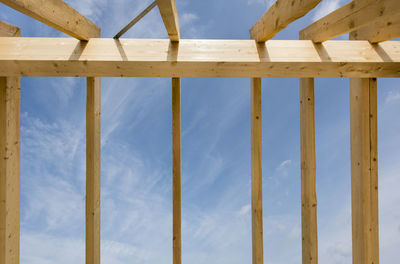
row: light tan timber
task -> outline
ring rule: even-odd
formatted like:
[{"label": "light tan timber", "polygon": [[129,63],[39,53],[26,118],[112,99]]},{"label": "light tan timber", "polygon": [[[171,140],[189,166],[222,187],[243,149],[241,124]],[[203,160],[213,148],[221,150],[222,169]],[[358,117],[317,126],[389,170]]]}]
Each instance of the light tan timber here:
[{"label": "light tan timber", "polygon": [[381,19],[367,26],[361,28],[357,30],[350,33],[352,39],[367,40],[372,43],[377,43],[393,39],[400,37],[400,9],[398,14],[393,16],[386,16],[385,19]]},{"label": "light tan timber", "polygon": [[302,264],[318,264],[318,248],[317,225],[317,208],[316,185],[316,168],[315,145],[315,119],[314,86],[314,78],[300,78],[300,129],[301,151],[301,186],[302,220]]},{"label": "light tan timber", "polygon": [[87,80],[87,94],[86,117],[86,264],[100,264],[100,156],[101,140],[100,131],[101,109],[101,87],[100,78],[88,77]]},{"label": "light tan timber", "polygon": [[0,20],[0,37],[15,37],[20,36],[20,29],[17,27],[13,25],[7,23]]},{"label": "light tan timber", "polygon": [[251,193],[252,215],[252,264],[263,264],[263,228],[262,205],[262,122],[261,99],[261,78],[252,78],[251,81]]},{"label": "light tan timber", "polygon": [[400,9],[400,1],[396,0],[353,0],[353,1],[325,16],[304,29],[300,32],[303,39],[309,39],[315,42],[322,42],[339,36],[380,20],[383,17],[387,17],[398,16]]},{"label": "light tan timber", "polygon": [[268,10],[256,23],[250,30],[251,39],[255,39],[257,42],[261,42],[266,41],[270,39],[275,36],[278,32],[285,28],[292,22],[302,17],[315,7],[322,0],[277,0]]},{"label": "light tan timber", "polygon": [[[19,264],[20,234],[20,99],[20,78],[16,77],[0,77],[0,264]],[[9,36],[19,36],[20,32],[19,28],[0,21],[0,37]]]},{"label": "light tan timber", "polygon": [[[378,161],[377,118],[377,80],[374,78],[352,78],[350,81],[350,110],[351,132],[351,175],[352,197],[352,228],[353,264],[371,263],[375,264],[379,264],[379,223],[378,219],[379,215],[378,211]],[[350,34],[351,40],[356,38],[355,34]]]},{"label": "light tan timber", "polygon": [[181,106],[180,83],[180,78],[172,78],[172,123],[173,145],[173,264],[181,264]]},{"label": "light tan timber", "polygon": [[92,37],[100,35],[100,28],[88,19],[82,15],[63,1],[61,0],[0,0],[3,3],[14,9],[42,22],[56,29],[80,40],[87,40]]},{"label": "light tan timber", "polygon": [[163,21],[169,36],[170,40],[173,41],[178,42],[180,38],[180,31],[178,15],[176,5],[176,0],[157,0],[157,4]]},{"label": "light tan timber", "polygon": [[308,40],[271,40],[265,43],[258,44],[253,40],[180,40],[179,45],[175,45],[168,40],[130,39],[91,39],[87,42],[83,42],[70,38],[0,38],[0,72],[9,76],[75,76],[134,77],[291,77],[400,77],[400,41],[383,42],[373,46],[367,41],[327,41],[317,45]]}]

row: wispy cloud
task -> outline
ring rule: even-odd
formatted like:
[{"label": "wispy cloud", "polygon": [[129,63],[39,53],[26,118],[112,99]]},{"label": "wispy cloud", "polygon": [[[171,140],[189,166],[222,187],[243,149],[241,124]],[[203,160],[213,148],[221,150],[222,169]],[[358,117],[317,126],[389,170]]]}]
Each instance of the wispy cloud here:
[{"label": "wispy cloud", "polygon": [[313,21],[315,21],[321,18],[335,10],[339,7],[342,1],[343,0],[326,0],[328,1],[323,1],[321,2],[323,3],[319,4],[313,17]]}]

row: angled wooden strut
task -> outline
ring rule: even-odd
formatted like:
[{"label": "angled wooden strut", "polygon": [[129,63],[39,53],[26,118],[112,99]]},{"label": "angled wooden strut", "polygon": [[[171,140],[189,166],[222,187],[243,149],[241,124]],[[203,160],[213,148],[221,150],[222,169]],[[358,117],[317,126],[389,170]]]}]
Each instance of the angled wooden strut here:
[{"label": "angled wooden strut", "polygon": [[119,38],[125,33],[138,22],[148,13],[157,5],[157,1],[154,1],[145,9],[137,16],[126,26],[119,32],[114,36],[114,39],[118,39]]},{"label": "angled wooden strut", "polygon": [[396,0],[353,0],[353,1],[336,10],[322,18],[305,28],[300,32],[302,39],[307,39],[312,40],[315,42],[322,42],[339,36],[358,29],[372,23],[381,22],[395,17],[399,15],[400,7],[400,1]]},{"label": "angled wooden strut", "polygon": [[156,0],[163,21],[171,41],[179,41],[180,37],[180,31],[178,15],[176,5],[176,0]]},{"label": "angled wooden strut", "polygon": [[161,77],[251,77],[257,78],[264,77],[400,77],[400,41],[389,41],[373,45],[366,41],[328,41],[318,44],[303,40],[271,40],[265,43],[259,44],[251,40],[180,40],[179,45],[171,45],[170,40],[126,39],[91,39],[86,44],[70,38],[0,38],[0,71],[9,76],[100,76]]},{"label": "angled wooden strut", "polygon": [[93,23],[63,1],[61,0],[0,0],[3,3],[17,10],[52,27],[71,36],[81,40],[87,40],[95,36],[98,37],[100,34],[100,28]]},{"label": "angled wooden strut", "polygon": [[[16,77],[0,77],[0,264],[19,264],[20,234],[20,99],[20,78]],[[0,21],[0,37],[11,37],[20,36],[20,29],[4,22]]]},{"label": "angled wooden strut", "polygon": [[261,42],[266,41],[272,38],[273,36],[286,27],[292,22],[305,15],[317,5],[322,0],[277,0],[268,10],[256,23],[250,30],[251,39],[255,39],[257,42]]}]

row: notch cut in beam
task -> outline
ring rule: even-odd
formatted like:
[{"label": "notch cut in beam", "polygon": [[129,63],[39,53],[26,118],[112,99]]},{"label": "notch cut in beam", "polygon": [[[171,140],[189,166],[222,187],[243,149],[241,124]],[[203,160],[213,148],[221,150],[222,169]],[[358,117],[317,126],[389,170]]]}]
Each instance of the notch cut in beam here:
[{"label": "notch cut in beam", "polygon": [[[20,104],[21,100],[20,93],[20,78],[16,77],[0,77],[0,264],[19,264],[20,238]],[[1,21],[0,22],[0,37],[7,36],[19,36],[21,32],[19,28]]]},{"label": "notch cut in beam", "polygon": [[144,10],[137,16],[126,26],[119,32],[114,36],[114,39],[118,39],[132,27],[138,22],[147,14],[158,4],[156,3],[158,2],[154,1]]},{"label": "notch cut in beam", "polygon": [[301,184],[302,224],[302,264],[318,264],[318,247],[317,224],[317,208],[316,185],[316,168],[315,145],[315,115],[314,78],[300,78],[300,123],[301,157]]},{"label": "notch cut in beam", "polygon": [[171,41],[178,42],[180,38],[180,31],[178,15],[176,5],[176,0],[156,0],[163,21],[168,34]]},{"label": "notch cut in beam", "polygon": [[0,0],[0,2],[12,8],[46,24],[60,31],[80,40],[87,40],[94,37],[100,37],[100,28],[88,19],[82,15],[63,1],[61,0]]},{"label": "notch cut in beam", "polygon": [[400,9],[400,1],[396,0],[353,0],[353,1],[336,10],[300,31],[301,38],[313,40],[315,42],[322,42],[342,35],[378,21],[382,19],[384,21],[383,17],[389,17],[398,16]]},{"label": "notch cut in beam", "polygon": [[256,23],[250,30],[250,37],[258,42],[263,42],[268,40],[275,36],[278,32],[285,28],[291,23],[296,20],[302,17],[315,7],[322,0],[277,0],[267,11]]},{"label": "notch cut in beam", "polygon": [[251,185],[252,231],[252,264],[263,264],[263,228],[262,205],[262,120],[261,97],[261,78],[252,78],[251,81]]},{"label": "notch cut in beam", "polygon": [[265,43],[259,44],[251,40],[181,40],[178,45],[174,45],[169,40],[129,39],[91,39],[86,44],[70,38],[0,38],[0,72],[8,76],[77,76],[132,77],[288,77],[400,77],[400,41],[389,41],[373,45],[366,41],[328,41],[317,45],[308,40],[271,40]]},{"label": "notch cut in beam", "polygon": [[172,126],[173,158],[173,264],[181,264],[182,260],[181,243],[181,97],[180,78],[172,78]]}]

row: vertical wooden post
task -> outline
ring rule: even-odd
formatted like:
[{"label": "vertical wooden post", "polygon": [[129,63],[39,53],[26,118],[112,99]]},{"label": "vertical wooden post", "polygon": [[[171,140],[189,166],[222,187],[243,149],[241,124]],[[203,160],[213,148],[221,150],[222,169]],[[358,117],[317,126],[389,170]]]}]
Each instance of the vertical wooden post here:
[{"label": "vertical wooden post", "polygon": [[101,142],[100,131],[101,109],[101,85],[100,78],[96,77],[87,77],[87,95],[86,118],[86,264],[100,264],[100,154]]},{"label": "vertical wooden post", "polygon": [[377,83],[376,79],[368,78],[351,78],[350,83],[351,149],[351,174],[352,196],[352,215],[353,259],[353,264],[379,264],[379,240],[378,217],[378,197],[377,142]]},{"label": "vertical wooden post", "polygon": [[[0,77],[0,264],[19,264],[20,227],[20,78],[16,77]],[[9,37],[20,36],[20,30],[16,27],[0,21],[0,36]]]},{"label": "vertical wooden post", "polygon": [[261,78],[252,78],[251,83],[251,161],[252,173],[251,181],[252,219],[252,264],[263,264],[263,228],[262,205],[262,122],[261,99]]},{"label": "vertical wooden post", "polygon": [[181,106],[180,83],[180,78],[172,78],[172,120],[173,154],[173,264],[181,264]]},{"label": "vertical wooden post", "polygon": [[316,168],[315,145],[315,120],[314,87],[314,78],[300,78],[300,130],[301,152],[301,187],[302,221],[302,264],[318,264],[318,247],[317,224],[317,209],[316,186]]}]

